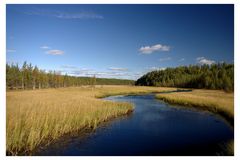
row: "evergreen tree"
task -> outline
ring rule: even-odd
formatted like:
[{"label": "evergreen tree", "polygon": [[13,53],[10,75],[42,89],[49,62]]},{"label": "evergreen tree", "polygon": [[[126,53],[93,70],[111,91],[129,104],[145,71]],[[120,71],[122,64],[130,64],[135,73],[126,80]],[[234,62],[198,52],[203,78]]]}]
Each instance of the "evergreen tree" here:
[{"label": "evergreen tree", "polygon": [[134,81],[130,80],[111,79],[103,78],[96,78],[95,76],[91,77],[80,77],[68,76],[67,74],[63,75],[62,76],[60,72],[55,71],[51,71],[47,72],[44,70],[40,70],[37,66],[33,67],[30,62],[30,64],[29,64],[25,61],[22,66],[23,67],[19,68],[18,64],[6,64],[6,85],[7,89],[19,89],[17,88],[26,89],[33,89],[50,88],[67,87],[72,86],[91,85],[94,89],[95,85],[130,85],[134,84]]},{"label": "evergreen tree", "polygon": [[138,79],[135,83],[135,85],[157,86],[170,87],[196,88],[217,89],[222,89],[226,91],[233,91],[234,89],[234,65],[232,64],[220,63],[218,64],[208,65],[204,65],[200,66],[198,65],[182,66],[174,68],[168,68],[164,70],[158,70],[150,72],[144,75]]}]

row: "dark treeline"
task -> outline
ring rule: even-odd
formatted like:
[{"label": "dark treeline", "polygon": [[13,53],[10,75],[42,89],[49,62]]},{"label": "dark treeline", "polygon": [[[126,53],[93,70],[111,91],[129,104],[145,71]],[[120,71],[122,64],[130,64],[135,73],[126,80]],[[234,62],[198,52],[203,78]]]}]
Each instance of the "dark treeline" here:
[{"label": "dark treeline", "polygon": [[201,65],[203,66],[198,65],[182,66],[174,68],[168,68],[164,70],[158,70],[150,72],[144,75],[135,82],[135,85],[158,86],[169,87],[196,88],[215,89],[221,89],[227,91],[233,91],[234,89],[234,65],[232,64],[220,63],[216,64],[210,65]]},{"label": "dark treeline", "polygon": [[51,71],[47,72],[43,70],[40,69],[36,66],[33,67],[31,64],[27,64],[27,62],[24,62],[23,66],[19,68],[18,64],[6,64],[6,81],[7,89],[32,89],[51,88],[68,87],[72,86],[91,85],[91,86],[98,85],[130,85],[134,84],[134,81],[130,80],[114,79],[103,78],[89,77],[78,77],[65,75],[61,75],[61,74],[55,71]]}]

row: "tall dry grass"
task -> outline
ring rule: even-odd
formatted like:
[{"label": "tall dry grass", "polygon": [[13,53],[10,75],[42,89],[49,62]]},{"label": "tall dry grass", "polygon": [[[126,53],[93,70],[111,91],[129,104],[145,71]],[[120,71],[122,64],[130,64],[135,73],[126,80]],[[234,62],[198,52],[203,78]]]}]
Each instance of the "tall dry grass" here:
[{"label": "tall dry grass", "polygon": [[214,90],[194,89],[196,90],[192,90],[192,92],[175,92],[164,94],[158,94],[157,93],[156,98],[161,99],[167,102],[177,104],[188,106],[192,106],[202,108],[221,115],[228,120],[233,121],[234,115],[234,94],[232,93],[227,93],[223,91],[218,90]]},{"label": "tall dry grass", "polygon": [[54,139],[56,139],[67,133],[80,130],[87,128],[96,128],[98,124],[111,118],[126,114],[134,109],[130,103],[111,102],[95,98],[98,97],[103,97],[111,95],[124,94],[134,94],[154,92],[158,92],[168,90],[174,90],[170,88],[142,87],[122,86],[98,86],[94,89],[86,87],[53,89],[46,89],[34,91],[17,91],[7,92],[7,98],[6,96],[7,104],[6,113],[7,117],[6,122],[6,135],[7,145],[6,143],[7,154],[12,155],[26,154],[35,149],[40,144],[46,144],[50,142]]}]

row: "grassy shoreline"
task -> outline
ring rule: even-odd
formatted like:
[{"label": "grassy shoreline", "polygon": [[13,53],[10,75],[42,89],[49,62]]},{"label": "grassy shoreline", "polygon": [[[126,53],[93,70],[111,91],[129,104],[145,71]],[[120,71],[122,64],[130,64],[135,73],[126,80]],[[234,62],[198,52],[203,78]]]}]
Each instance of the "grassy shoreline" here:
[{"label": "grassy shoreline", "polygon": [[[234,94],[232,93],[226,93],[222,91],[212,90],[204,90],[196,89],[191,92],[172,92],[166,93],[156,94],[156,98],[164,101],[171,104],[183,105],[184,106],[198,108],[209,111],[222,117],[228,122],[233,129],[234,127]],[[222,146],[225,151],[227,155],[233,156],[234,154],[234,141],[233,139],[228,142]]]},{"label": "grassy shoreline", "polygon": [[102,87],[98,86],[95,88],[82,87],[51,89],[7,92],[7,110],[6,108],[7,116],[7,134],[6,132],[7,140],[7,155],[14,155],[27,154],[33,150],[38,146],[42,144],[49,144],[51,141],[61,137],[62,135],[84,129],[85,128],[96,128],[101,123],[116,117],[127,114],[133,110],[132,104],[121,102],[114,102],[98,99],[104,97],[114,95],[125,95],[140,94],[173,90],[173,88],[149,87],[116,86],[106,86]]},{"label": "grassy shoreline", "polygon": [[[233,94],[226,93],[221,91],[203,90],[194,90],[191,92],[170,92],[172,91],[176,91],[177,88],[128,86],[97,86],[93,89],[85,86],[83,87],[76,87],[66,88],[20,91],[13,91],[7,92],[7,110],[7,155],[27,155],[41,145],[48,144],[52,141],[57,139],[66,134],[73,132],[83,131],[86,129],[94,129],[101,123],[123,115],[128,114],[133,111],[133,105],[128,103],[120,102],[113,102],[100,99],[105,97],[117,95],[138,95],[150,93],[162,93],[156,95],[156,98],[161,99],[167,102],[195,107],[200,107],[215,113],[227,112],[225,113],[233,119]],[[232,107],[220,107],[224,104]],[[230,148],[233,148],[233,143],[230,143]]]},{"label": "grassy shoreline", "polygon": [[181,105],[185,106],[198,108],[209,111],[213,113],[215,113],[223,117],[224,118],[233,126],[234,122],[234,97],[233,93],[228,93],[218,90],[210,90],[196,89],[189,92],[176,92],[168,93],[156,94],[156,98],[164,101],[168,103]]}]

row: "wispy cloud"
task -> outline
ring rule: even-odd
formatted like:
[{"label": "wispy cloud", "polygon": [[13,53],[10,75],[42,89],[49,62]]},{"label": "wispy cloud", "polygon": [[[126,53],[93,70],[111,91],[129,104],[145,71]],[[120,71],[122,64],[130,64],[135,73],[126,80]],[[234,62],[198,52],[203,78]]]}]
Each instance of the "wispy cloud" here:
[{"label": "wispy cloud", "polygon": [[11,52],[16,52],[16,50],[14,49],[7,49],[6,51],[10,53]]},{"label": "wispy cloud", "polygon": [[154,52],[166,51],[170,51],[170,46],[159,44],[155,44],[157,45],[149,46],[142,46],[139,50],[140,53],[143,54],[150,54]]},{"label": "wispy cloud", "polygon": [[157,70],[165,70],[167,68],[163,67],[157,67],[153,66],[155,67],[147,67],[146,70],[147,72]]},{"label": "wispy cloud", "polygon": [[114,78],[117,78],[126,76],[130,76],[130,74],[125,72],[126,73],[122,72],[101,72],[95,71],[93,72],[87,73],[88,76],[94,76],[94,75],[98,77]]},{"label": "wispy cloud", "polygon": [[44,46],[39,47],[44,50],[46,54],[55,55],[60,55],[64,54],[64,51],[56,49],[51,49],[51,47],[46,45],[42,45]]},{"label": "wispy cloud", "polygon": [[124,76],[129,76],[129,73],[123,72],[114,72],[102,71],[98,71],[86,69],[87,70],[78,69],[80,70],[74,70],[68,73],[72,74],[70,75],[79,76],[86,76],[88,77],[95,76],[103,78],[118,78]]},{"label": "wispy cloud", "polygon": [[219,61],[219,63],[227,63],[224,61]]},{"label": "wispy cloud", "polygon": [[204,57],[197,57],[196,60],[198,64],[203,65],[205,64],[210,65],[216,63],[214,62],[216,61],[207,59]]},{"label": "wispy cloud", "polygon": [[[95,76],[99,78],[121,78],[126,79],[130,77],[132,78],[134,75],[129,73],[129,72],[125,70],[110,70],[110,72],[108,68],[108,70],[100,71],[95,70],[86,68],[79,68],[74,66],[64,65],[60,67],[66,69],[63,71],[69,75],[81,77],[91,77]],[[115,69],[115,67],[113,68]]]},{"label": "wispy cloud", "polygon": [[136,79],[137,79],[149,72],[158,70],[158,71],[167,69],[164,67],[151,66],[153,67],[146,67],[141,71],[143,72],[138,72],[138,75],[135,75]]},{"label": "wispy cloud", "polygon": [[185,61],[185,58],[182,58],[177,61],[181,61],[179,62],[184,61]]},{"label": "wispy cloud", "polygon": [[148,69],[152,70],[165,70],[167,68],[163,67],[152,67]]},{"label": "wispy cloud", "polygon": [[128,79],[135,79],[139,78],[142,74],[138,74],[134,72],[130,72],[129,69],[125,68],[115,67],[111,67],[107,68],[104,70],[97,70],[86,68],[81,68],[76,66],[70,65],[61,65],[60,68],[62,68],[62,73],[67,74],[72,76],[83,77],[91,77],[95,76],[99,78],[111,78]]},{"label": "wispy cloud", "polygon": [[68,69],[77,69],[78,67],[70,65],[62,65],[61,68]]},{"label": "wispy cloud", "polygon": [[74,12],[58,11],[54,10],[40,9],[35,8],[30,11],[24,13],[30,15],[32,15],[45,16],[57,18],[62,19],[101,19],[105,18],[103,16],[91,11],[86,11]]},{"label": "wispy cloud", "polygon": [[124,68],[112,67],[107,68],[110,70],[117,71],[128,71],[128,68]]},{"label": "wispy cloud", "polygon": [[54,55],[60,55],[64,54],[64,51],[55,49],[54,50],[50,50],[46,51],[47,54]]},{"label": "wispy cloud", "polygon": [[45,45],[43,46],[39,47],[42,49],[50,49],[51,47]]},{"label": "wispy cloud", "polygon": [[59,12],[57,12],[59,13],[55,15],[55,17],[63,19],[101,19],[105,18],[101,15],[99,15],[93,12],[87,12],[83,11],[81,12],[75,13]]},{"label": "wispy cloud", "polygon": [[171,60],[171,57],[167,57],[165,58],[160,58],[159,60],[160,62],[167,61]]},{"label": "wispy cloud", "polygon": [[86,75],[92,71],[91,69],[78,69],[74,70],[68,71],[69,74],[76,76],[88,76]]}]

